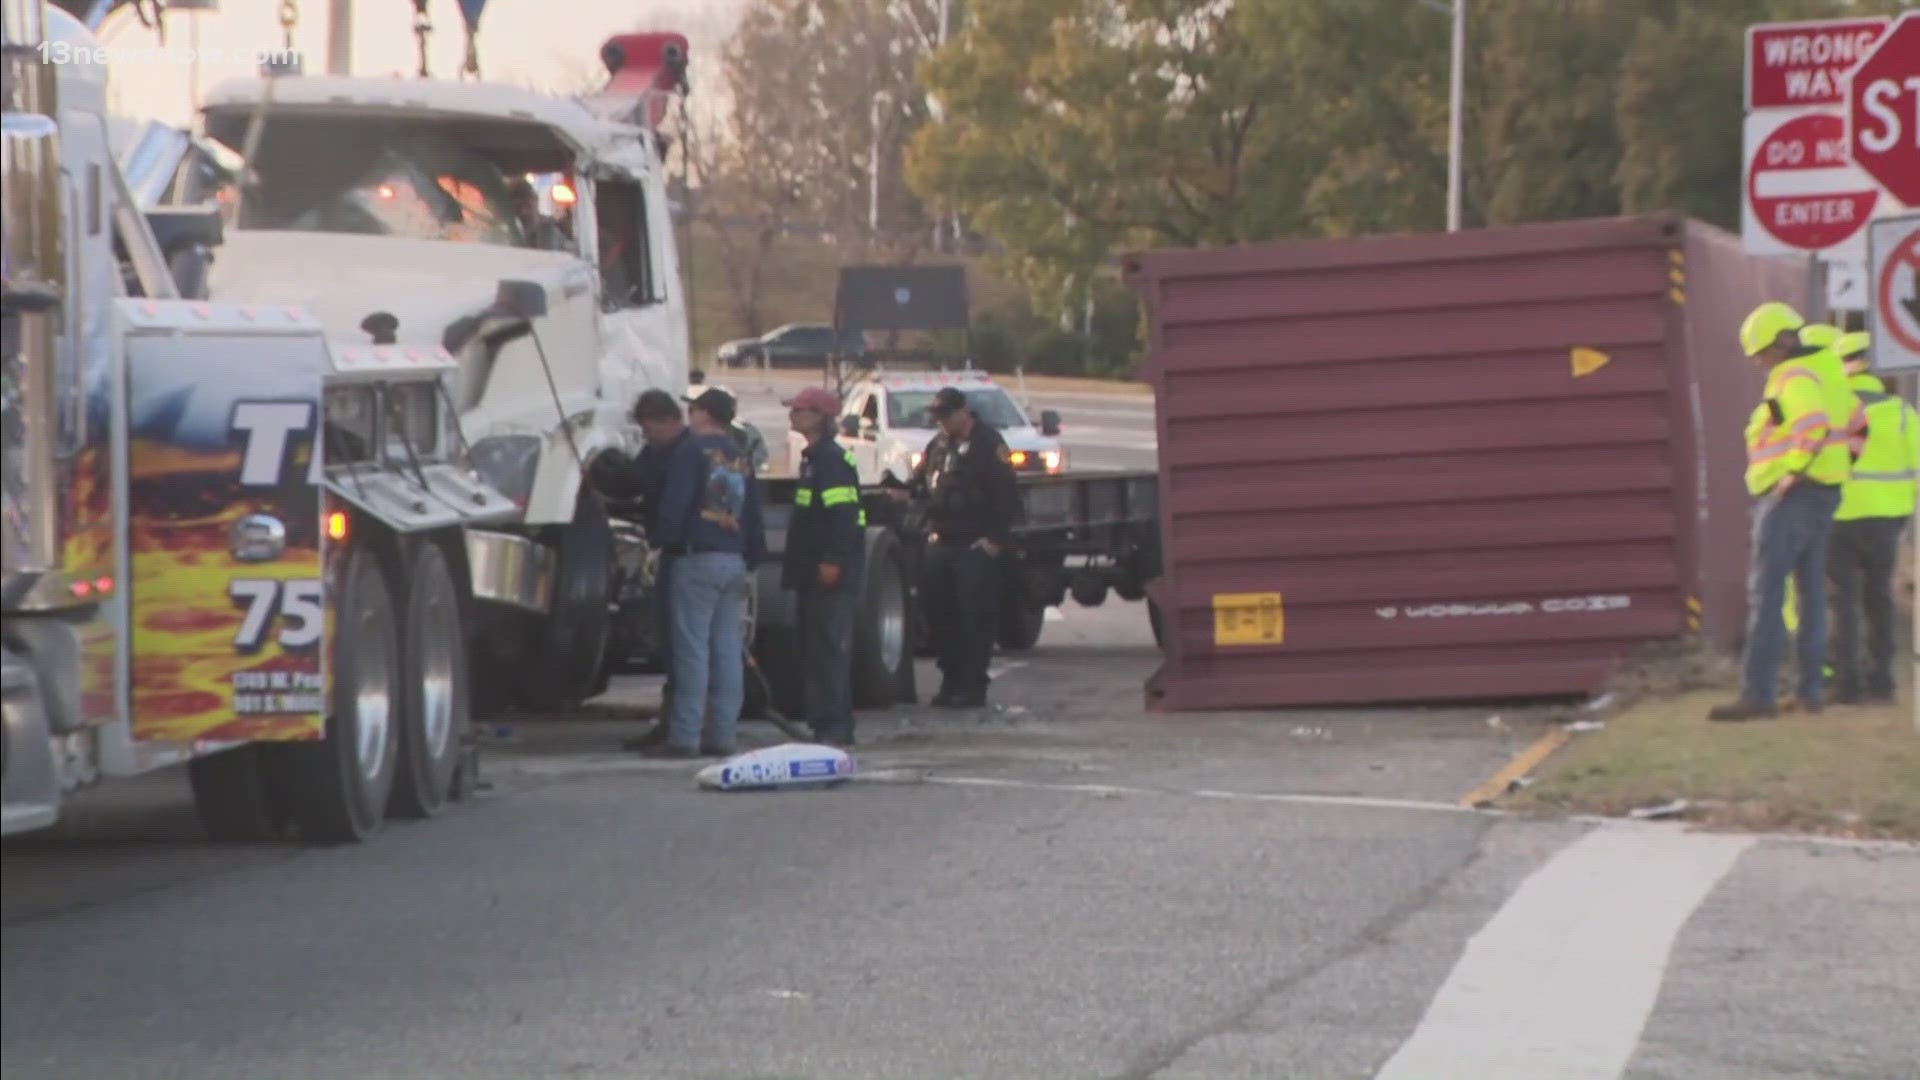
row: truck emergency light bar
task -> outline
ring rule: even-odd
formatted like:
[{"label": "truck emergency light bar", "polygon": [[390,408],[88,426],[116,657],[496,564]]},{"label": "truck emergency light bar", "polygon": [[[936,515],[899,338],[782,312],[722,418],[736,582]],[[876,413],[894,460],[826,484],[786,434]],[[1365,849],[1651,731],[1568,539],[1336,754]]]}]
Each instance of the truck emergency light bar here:
[{"label": "truck emergency light bar", "polygon": [[668,103],[675,92],[686,92],[690,89],[687,79],[689,44],[685,35],[671,32],[616,34],[601,47],[600,56],[610,75],[609,82],[596,96],[602,101],[624,99],[636,102],[636,114],[644,107],[644,126],[656,131],[665,119]]}]

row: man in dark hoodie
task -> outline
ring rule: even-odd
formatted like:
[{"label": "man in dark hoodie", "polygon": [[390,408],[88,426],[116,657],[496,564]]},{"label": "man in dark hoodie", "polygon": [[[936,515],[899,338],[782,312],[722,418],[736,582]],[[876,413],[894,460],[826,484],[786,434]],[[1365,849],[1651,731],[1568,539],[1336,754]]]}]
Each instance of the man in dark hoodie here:
[{"label": "man in dark hoodie", "polygon": [[841,401],[824,387],[808,387],[786,402],[792,429],[808,441],[799,462],[798,481],[782,567],[782,586],[795,590],[799,603],[807,714],[816,741],[847,747],[854,741],[851,683],[851,654],[854,606],[860,593],[865,554],[865,520],[853,458],[834,438]]}]

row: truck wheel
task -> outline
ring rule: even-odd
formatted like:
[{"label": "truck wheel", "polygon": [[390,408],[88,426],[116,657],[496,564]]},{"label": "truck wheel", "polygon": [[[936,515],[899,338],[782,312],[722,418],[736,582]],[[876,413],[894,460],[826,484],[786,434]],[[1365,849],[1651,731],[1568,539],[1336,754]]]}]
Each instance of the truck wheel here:
[{"label": "truck wheel", "polygon": [[197,815],[208,838],[216,842],[248,842],[274,839],[283,835],[292,821],[293,811],[284,746],[252,744],[191,760],[187,770]]},{"label": "truck wheel", "polygon": [[315,842],[357,841],[380,829],[393,786],[399,750],[399,721],[402,714],[401,658],[390,590],[375,552],[361,545],[348,553],[340,591],[341,601],[333,635],[332,706],[323,742],[296,745],[294,814],[303,838]]},{"label": "truck wheel", "polygon": [[1041,636],[1044,628],[1046,604],[1023,593],[1007,598],[1001,610],[997,637],[999,648],[1009,652],[1024,652],[1034,648]]},{"label": "truck wheel", "polygon": [[460,592],[443,550],[431,541],[418,546],[406,575],[407,590],[401,636],[403,707],[400,712],[398,770],[389,812],[397,817],[422,819],[438,812],[447,801],[470,724],[469,695]]},{"label": "truck wheel", "polygon": [[560,530],[552,605],[549,615],[537,622],[529,636],[531,646],[516,673],[517,697],[524,709],[551,713],[575,707],[594,691],[601,671],[609,629],[609,601],[614,565],[613,535],[604,509],[596,495],[584,491],[576,507],[574,521]]},{"label": "truck wheel", "polygon": [[[783,626],[768,626],[760,635],[756,652],[756,664],[767,685],[762,689],[756,688],[764,707],[771,707],[788,719],[803,720],[806,712],[804,660],[800,633],[797,627]],[[750,683],[756,681],[749,672],[747,676]]]},{"label": "truck wheel", "polygon": [[852,692],[854,708],[885,708],[903,700],[915,699],[909,593],[898,542],[890,532],[878,532],[869,550],[852,642]]}]

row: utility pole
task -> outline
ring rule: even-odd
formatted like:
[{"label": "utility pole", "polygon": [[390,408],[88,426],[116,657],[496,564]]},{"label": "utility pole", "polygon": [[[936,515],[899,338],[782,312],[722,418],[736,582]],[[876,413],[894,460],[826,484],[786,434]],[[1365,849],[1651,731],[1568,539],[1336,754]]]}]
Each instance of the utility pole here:
[{"label": "utility pole", "polygon": [[337,76],[351,75],[352,25],[352,0],[329,0],[327,74]]},{"label": "utility pole", "polygon": [[1464,73],[1465,53],[1465,0],[1451,0],[1452,26],[1452,51],[1450,79],[1450,107],[1447,211],[1449,232],[1457,232],[1461,226]]}]

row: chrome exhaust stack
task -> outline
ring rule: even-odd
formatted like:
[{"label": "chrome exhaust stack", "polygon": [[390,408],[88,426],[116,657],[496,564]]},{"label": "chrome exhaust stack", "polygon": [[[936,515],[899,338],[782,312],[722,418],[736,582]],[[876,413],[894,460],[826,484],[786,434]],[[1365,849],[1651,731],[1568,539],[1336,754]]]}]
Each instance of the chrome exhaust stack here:
[{"label": "chrome exhaust stack", "polygon": [[39,48],[44,36],[42,0],[0,0],[0,100],[5,106],[0,123],[0,313],[4,313],[4,351],[0,358],[0,490],[5,502],[0,513],[0,598],[6,611],[70,603],[63,584],[60,471],[63,382],[77,387],[77,372],[59,371],[58,313],[67,292],[67,259],[53,71],[40,62]]}]

